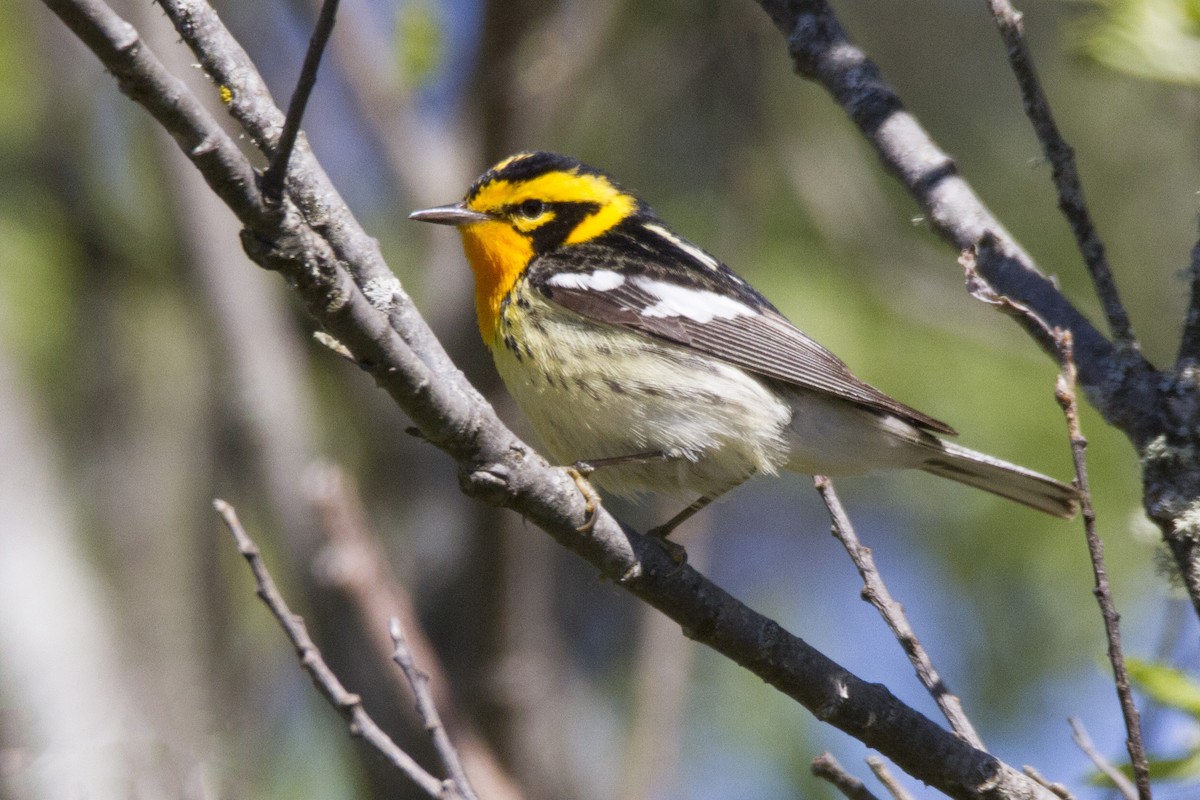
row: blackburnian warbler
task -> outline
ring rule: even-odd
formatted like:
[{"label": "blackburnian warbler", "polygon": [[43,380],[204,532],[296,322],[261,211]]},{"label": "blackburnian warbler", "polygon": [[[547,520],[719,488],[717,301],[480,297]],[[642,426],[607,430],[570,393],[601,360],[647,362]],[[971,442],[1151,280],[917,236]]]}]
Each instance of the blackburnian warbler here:
[{"label": "blackburnian warbler", "polygon": [[474,277],[479,328],[506,385],[553,458],[588,469],[597,485],[622,496],[655,493],[700,498],[654,532],[663,536],[709,502],[755,475],[784,470],[841,477],[879,469],[915,468],[1000,495],[1052,515],[1069,518],[1075,513],[1077,490],[1051,478],[943,440],[934,434],[955,434],[950,426],[903,404],[855,377],[841,360],[798,329],[748,283],[707,252],[677,235],[643,202],[604,173],[565,156],[536,151],[508,157],[480,176],[459,203],[413,212],[410,218],[458,227]]}]

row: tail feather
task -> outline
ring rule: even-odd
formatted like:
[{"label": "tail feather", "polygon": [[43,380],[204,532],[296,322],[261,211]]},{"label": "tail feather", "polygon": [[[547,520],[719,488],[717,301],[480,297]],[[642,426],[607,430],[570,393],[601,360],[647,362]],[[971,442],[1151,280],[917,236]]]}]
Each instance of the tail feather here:
[{"label": "tail feather", "polygon": [[1066,519],[1074,518],[1078,507],[1078,492],[1074,487],[1036,472],[960,446],[951,442],[939,441],[935,452],[931,452],[920,468],[929,473],[984,490],[1051,515]]}]

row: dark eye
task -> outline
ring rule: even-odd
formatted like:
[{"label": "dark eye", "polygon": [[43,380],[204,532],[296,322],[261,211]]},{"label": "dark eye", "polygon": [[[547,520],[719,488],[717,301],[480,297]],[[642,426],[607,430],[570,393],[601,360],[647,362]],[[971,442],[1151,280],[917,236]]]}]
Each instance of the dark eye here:
[{"label": "dark eye", "polygon": [[523,217],[527,219],[535,219],[541,216],[545,210],[545,205],[542,201],[535,199],[527,199],[518,206],[518,213]]}]

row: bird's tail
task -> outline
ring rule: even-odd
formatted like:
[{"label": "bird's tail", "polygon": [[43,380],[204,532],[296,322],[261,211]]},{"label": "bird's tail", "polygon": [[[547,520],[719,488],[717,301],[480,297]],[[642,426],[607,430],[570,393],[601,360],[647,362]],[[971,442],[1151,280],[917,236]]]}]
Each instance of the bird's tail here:
[{"label": "bird's tail", "polygon": [[1051,515],[1070,520],[1077,512],[1079,495],[1075,488],[1042,474],[960,446],[951,442],[939,441],[940,447],[930,454],[921,467],[926,472],[984,490]]}]

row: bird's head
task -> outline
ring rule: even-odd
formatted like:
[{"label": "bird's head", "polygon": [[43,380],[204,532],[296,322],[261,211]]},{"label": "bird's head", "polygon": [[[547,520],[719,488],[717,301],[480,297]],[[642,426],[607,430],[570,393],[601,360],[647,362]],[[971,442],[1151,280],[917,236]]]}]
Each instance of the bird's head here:
[{"label": "bird's head", "polygon": [[484,338],[490,340],[501,302],[533,259],[552,250],[589,242],[644,210],[638,199],[618,186],[609,176],[570,157],[544,152],[529,152],[510,156],[489,169],[474,182],[461,202],[413,212],[409,218],[458,227],[467,257],[475,276],[477,309]]}]

